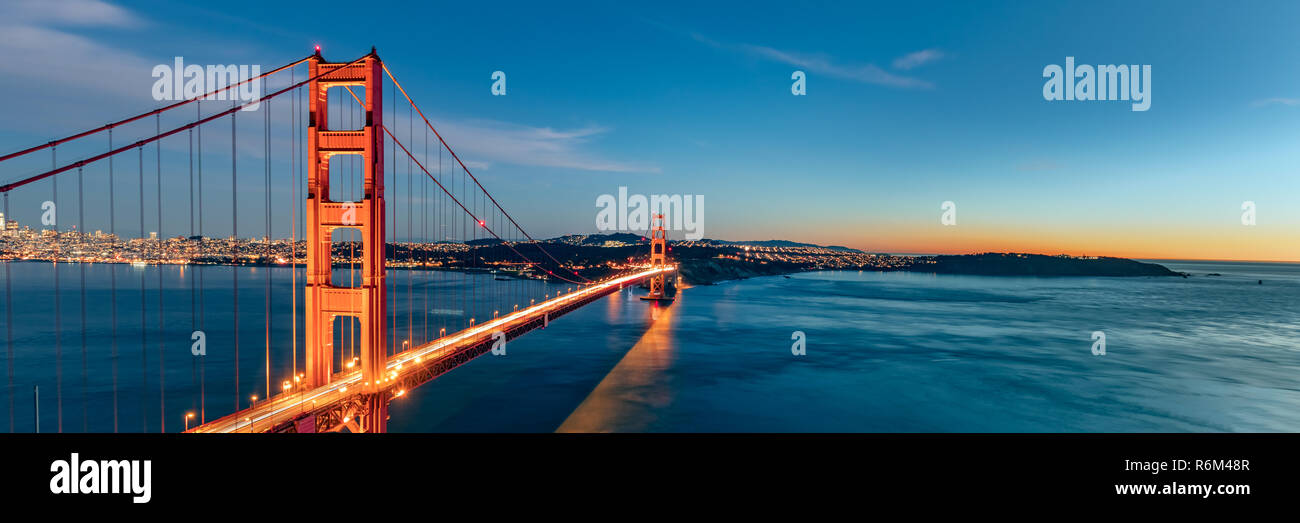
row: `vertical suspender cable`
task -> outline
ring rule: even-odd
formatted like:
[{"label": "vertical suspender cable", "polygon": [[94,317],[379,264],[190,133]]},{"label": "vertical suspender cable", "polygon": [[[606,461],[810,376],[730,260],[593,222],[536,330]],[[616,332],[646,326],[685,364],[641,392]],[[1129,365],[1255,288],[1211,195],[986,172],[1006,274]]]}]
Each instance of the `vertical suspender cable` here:
[{"label": "vertical suspender cable", "polygon": [[[465,228],[468,219],[462,213],[459,217],[460,233],[460,241],[465,247],[464,253],[465,259],[460,272],[461,285],[460,292],[461,309],[463,313],[460,328],[463,329],[467,326],[470,315],[468,298],[470,281],[467,272],[470,266],[472,254],[467,232]],[[464,178],[462,175],[462,181],[460,195],[461,200],[465,199],[465,189]]]},{"label": "vertical suspender cable", "polygon": [[[424,298],[422,307],[423,329],[423,335],[422,344],[429,341],[428,321],[429,309],[428,305],[429,291],[429,276],[428,255],[429,251],[428,220],[427,177],[422,177],[421,203],[422,215],[422,236],[424,244],[422,250],[422,271],[424,291]],[[428,139],[427,128],[424,132],[424,150],[425,164],[428,165]]]},{"label": "vertical suspender cable", "polygon": [[[408,200],[407,216],[408,220],[408,248],[407,255],[408,261],[407,274],[408,285],[407,302],[408,316],[407,335],[406,339],[408,344],[407,348],[414,346],[413,329],[413,276],[414,272],[410,264],[413,254],[410,249],[413,229],[412,225],[413,215],[413,192],[412,188],[413,172],[412,157],[408,155],[407,167],[408,171],[408,183],[406,189]],[[413,129],[413,115],[408,105],[408,143],[412,143]]]},{"label": "vertical suspender cable", "polygon": [[[435,192],[437,201],[434,206],[431,233],[434,249],[430,256],[436,259],[442,256],[441,231],[439,227],[442,202],[440,192]],[[439,308],[439,298],[442,292],[432,292],[432,308],[429,310],[438,312],[430,312],[433,316],[434,328],[438,329],[442,323],[438,321],[442,314]],[[431,273],[431,277],[437,282],[438,290],[441,291],[442,273],[441,268]],[[442,171],[441,147],[439,145],[438,154],[438,177],[440,180]],[[441,336],[434,336],[435,340]]]},{"label": "vertical suspender cable", "polygon": [[[465,186],[465,194],[468,194],[469,209],[473,212],[473,225],[469,226],[476,247],[471,248],[472,255],[469,259],[473,268],[478,268],[478,260],[477,243],[479,226],[477,216],[482,216],[478,211],[478,195],[474,193],[473,187]],[[482,289],[481,281],[474,277],[474,272],[468,272],[470,293],[469,298],[469,319],[471,326],[478,323],[478,306],[480,306],[480,299],[477,292]]]},{"label": "vertical suspender cable", "polygon": [[[207,239],[204,235],[203,218],[204,218],[202,193],[203,189],[202,176],[202,126],[198,126],[196,136],[197,160],[197,211],[199,247],[200,258],[205,256]],[[201,264],[196,272],[198,281],[199,329],[206,336],[205,326],[206,320],[205,287],[204,278],[206,271]],[[206,347],[199,359],[200,415],[200,423],[206,423]],[[201,99],[196,101],[196,121],[201,120]]]},{"label": "vertical suspender cable", "polygon": [[[11,270],[12,260],[5,260],[5,287],[6,321],[7,374],[7,391],[9,403],[9,433],[15,432],[15,424],[14,409],[15,407],[13,386],[14,368],[13,333],[14,328],[12,313],[13,308],[12,303]],[[4,213],[6,217],[10,216],[9,209],[9,193],[5,192],[3,197]],[[4,226],[7,231],[7,224],[0,224]]]},{"label": "vertical suspender cable", "polygon": [[[232,234],[231,238],[232,254],[232,278],[234,337],[234,366],[235,374],[234,379],[235,411],[239,411],[240,401],[239,373],[240,369],[239,348],[239,318],[238,277],[240,268],[238,246],[239,239],[238,234],[237,183],[236,142],[236,118],[238,111],[231,112],[231,152],[232,174],[231,178],[232,196]],[[237,105],[232,99],[232,106]]]},{"label": "vertical suspender cable", "polygon": [[[475,313],[473,317],[476,324],[486,321],[482,310],[478,308],[485,306],[485,295],[487,288],[481,278],[474,278],[474,303]],[[471,187],[472,207],[475,215],[474,230],[474,236],[476,240],[487,238],[483,231],[483,226],[479,224],[479,220],[486,220],[480,205],[480,194]],[[482,257],[481,252],[474,257],[475,266],[481,269],[477,264],[482,263]]]},{"label": "vertical suspender cable", "polygon": [[[53,199],[55,218],[54,228],[56,247],[56,252],[52,266],[54,273],[55,335],[56,369],[56,397],[57,431],[62,434],[62,346],[61,297],[59,263],[58,256],[62,246],[62,239],[59,235],[59,228],[57,220],[57,210],[58,196],[57,177],[52,177]],[[57,147],[51,147],[52,156],[51,161],[52,168],[57,168]]]},{"label": "vertical suspender cable", "polygon": [[[157,215],[158,219],[157,239],[154,247],[158,250],[157,254],[159,261],[156,272],[158,276],[157,315],[157,327],[159,370],[160,432],[165,432],[166,419],[165,410],[165,352],[164,347],[166,337],[163,332],[164,316],[164,303],[163,268],[165,235],[163,227],[162,215],[161,180],[161,140],[155,142],[156,160]],[[154,117],[156,121],[156,134],[161,134],[160,121],[160,113]]]},{"label": "vertical suspender cable", "polygon": [[[297,336],[297,257],[296,253],[297,237],[297,220],[299,200],[296,172],[297,155],[298,91],[296,90],[291,96],[290,129],[291,133],[290,174],[293,200],[291,210],[291,257],[290,261],[291,275],[291,328],[292,334],[291,357],[291,368],[295,379],[298,374],[296,368]],[[294,69],[290,69],[291,75],[291,85],[295,84]]]},{"label": "vertical suspender cable", "polygon": [[[441,190],[438,194],[439,203],[437,209],[438,214],[436,216],[434,229],[438,242],[446,241],[446,212],[445,197]],[[440,338],[446,326],[446,314],[440,310],[439,319],[439,329]],[[442,161],[442,147],[439,143],[438,157],[439,161],[439,171],[438,180],[440,184],[443,180]],[[435,304],[434,308],[439,310],[439,299],[445,293],[439,292],[434,295]],[[438,279],[440,284],[445,282],[445,273],[442,271],[438,271]],[[447,302],[443,300],[443,307],[447,307]]]},{"label": "vertical suspender cable", "polygon": [[[111,308],[112,336],[111,358],[113,387],[113,415],[114,433],[119,432],[119,400],[118,381],[119,365],[118,322],[116,284],[117,263],[110,265],[110,280],[111,290],[110,294]],[[115,180],[113,156],[109,156],[109,183],[110,233],[115,251],[120,252],[115,227]],[[113,150],[113,131],[110,127],[108,132],[109,142],[109,151]],[[117,254],[114,255],[116,262]]]},{"label": "vertical suspender cable", "polygon": [[[396,338],[396,279],[389,277],[388,282],[388,327],[390,340],[388,350],[388,355],[393,354],[397,347]],[[396,194],[396,185],[397,181],[396,170],[396,143],[393,139],[392,152],[388,160],[388,170],[391,174],[392,186],[384,192],[387,194]],[[394,199],[391,214],[393,252],[395,257],[397,250],[397,229],[396,224],[397,218],[396,213],[397,205]],[[391,104],[389,121],[396,122],[396,104]],[[387,245],[380,247],[386,258],[387,255]]]},{"label": "vertical suspender cable", "polygon": [[79,249],[80,289],[81,341],[82,379],[82,385],[81,396],[83,424],[82,432],[88,432],[88,375],[87,350],[86,282],[85,240],[84,203],[84,180],[83,167],[78,167],[78,196],[79,218],[78,231]]},{"label": "vertical suspender cable", "polygon": [[[305,187],[306,167],[307,162],[306,155],[306,136],[307,130],[305,121],[308,117],[306,99],[306,91],[300,87],[297,91],[298,105],[298,121],[295,126],[297,130],[298,158],[298,167],[296,184],[298,192],[296,211],[301,219],[298,222],[298,238],[306,239],[305,229],[306,225],[305,215],[306,209]],[[307,270],[304,263],[304,278]]]},{"label": "vertical suspender cable", "polygon": [[[188,239],[185,243],[188,257],[193,261],[194,255],[192,246],[195,239],[194,216],[195,212],[194,201],[194,136],[193,129],[187,130],[188,144],[189,190],[189,219],[190,223]],[[191,331],[198,331],[197,318],[197,281],[194,274],[190,274],[189,279],[191,289]],[[197,368],[197,359],[191,356],[191,389],[197,388],[198,383]],[[190,272],[194,272],[196,265],[190,262]],[[182,272],[187,268],[182,267]]]},{"label": "vertical suspender cable", "polygon": [[[140,270],[140,335],[141,357],[141,381],[140,394],[141,432],[147,432],[147,352],[146,289],[146,271]],[[140,221],[140,246],[139,250],[143,262],[145,249],[144,244],[146,238],[144,212],[143,146],[138,146],[139,213]]]},{"label": "vertical suspender cable", "polygon": [[[265,232],[264,241],[265,245],[264,280],[265,289],[264,296],[265,328],[265,383],[266,397],[270,399],[270,325],[271,303],[271,269],[273,265],[271,246],[270,176],[271,168],[270,131],[270,106],[271,100],[267,100],[264,110],[264,142],[265,164],[265,186],[264,193],[265,215]],[[263,85],[263,98],[265,95],[265,86]]]},{"label": "vertical suspender cable", "polygon": [[[473,297],[474,281],[469,271],[474,265],[474,254],[473,245],[470,241],[478,238],[478,232],[469,225],[470,216],[460,216],[460,240],[465,246],[465,271],[460,273],[465,283],[464,293],[460,298],[460,307],[465,313],[463,323],[460,328],[468,327],[474,316],[474,301]],[[465,185],[465,179],[464,172],[461,172],[460,181],[460,198],[466,203],[472,204],[467,197],[469,193],[468,185]]]}]

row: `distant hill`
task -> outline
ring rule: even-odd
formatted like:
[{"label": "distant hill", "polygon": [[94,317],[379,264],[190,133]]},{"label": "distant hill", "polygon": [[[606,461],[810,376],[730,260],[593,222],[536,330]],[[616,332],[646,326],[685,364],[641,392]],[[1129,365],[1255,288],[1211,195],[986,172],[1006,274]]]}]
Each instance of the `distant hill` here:
[{"label": "distant hill", "polygon": [[567,235],[549,239],[548,242],[555,243],[563,243],[575,245],[594,245],[599,246],[608,241],[620,242],[632,244],[640,242],[646,241],[645,237],[641,235],[630,233],[611,233],[607,234],[573,235]]},{"label": "distant hill", "polygon": [[[586,235],[567,235],[545,240],[551,243],[564,243],[572,245],[582,245],[601,246],[608,242],[621,242],[629,244],[643,243],[649,240],[646,236],[632,233],[614,233],[602,234],[598,233]],[[747,241],[735,241],[712,239],[703,239],[699,242],[721,245],[774,247],[797,247],[820,248],[841,252],[852,253],[862,253],[863,251],[842,246],[827,246],[783,240]]]},{"label": "distant hill", "polygon": [[766,247],[799,247],[822,248],[836,251],[845,252],[862,253],[863,251],[842,246],[825,246],[807,243],[803,243],[786,240],[774,240],[754,241],[738,241],[716,240],[701,240],[704,241],[711,241],[718,244],[741,245],[759,246]]},{"label": "distant hill", "polygon": [[1141,262],[1129,259],[1105,257],[1085,258],[1016,253],[985,253],[968,255],[946,255],[919,257],[906,270],[920,272],[929,272],[950,274],[1036,276],[1176,276],[1184,275],[1157,264]]}]

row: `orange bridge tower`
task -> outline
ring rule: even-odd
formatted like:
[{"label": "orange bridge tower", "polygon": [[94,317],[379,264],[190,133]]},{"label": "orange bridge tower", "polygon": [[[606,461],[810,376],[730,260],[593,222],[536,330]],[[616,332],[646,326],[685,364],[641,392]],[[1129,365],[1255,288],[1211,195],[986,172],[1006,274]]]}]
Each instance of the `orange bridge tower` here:
[{"label": "orange bridge tower", "polygon": [[[663,268],[667,266],[667,259],[666,254],[667,250],[666,239],[665,216],[661,214],[656,214],[651,216],[650,263],[653,268]],[[672,301],[673,297],[666,294],[666,280],[665,272],[660,272],[649,278],[649,294],[641,298],[645,300],[660,301]]]},{"label": "orange bridge tower", "polygon": [[[309,116],[307,133],[308,161],[305,225],[307,238],[305,300],[305,387],[327,386],[334,376],[334,320],[339,317],[358,319],[360,334],[360,364],[365,397],[358,424],[363,432],[385,432],[388,399],[378,386],[384,378],[386,361],[385,212],[383,176],[382,63],[373,48],[370,54],[353,63],[326,63],[318,52],[309,59]],[[362,284],[353,287],[335,285],[331,280],[333,247],[332,232],[343,227],[362,231]],[[328,96],[330,88],[358,86],[364,89],[365,121],[360,129],[330,130]],[[334,201],[330,193],[330,159],[337,155],[359,155],[363,166],[364,193],[360,201]]]}]

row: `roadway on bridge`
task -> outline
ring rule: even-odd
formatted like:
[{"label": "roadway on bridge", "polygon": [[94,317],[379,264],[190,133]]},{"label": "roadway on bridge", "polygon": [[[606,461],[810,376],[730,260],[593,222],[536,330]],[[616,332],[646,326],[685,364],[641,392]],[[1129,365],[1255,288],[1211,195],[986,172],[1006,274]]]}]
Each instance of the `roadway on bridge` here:
[{"label": "roadway on bridge", "polygon": [[[582,299],[639,281],[654,274],[673,271],[674,266],[648,269],[595,284],[476,326],[465,329],[426,344],[390,357],[386,365],[389,374],[400,378],[402,374],[439,359],[452,357],[460,350],[478,343],[496,331],[506,331],[515,326],[527,323]],[[314,389],[282,393],[249,408],[188,430],[193,433],[224,433],[265,431],[325,406],[340,402],[360,393],[361,371],[357,369],[336,374],[332,383]]]}]

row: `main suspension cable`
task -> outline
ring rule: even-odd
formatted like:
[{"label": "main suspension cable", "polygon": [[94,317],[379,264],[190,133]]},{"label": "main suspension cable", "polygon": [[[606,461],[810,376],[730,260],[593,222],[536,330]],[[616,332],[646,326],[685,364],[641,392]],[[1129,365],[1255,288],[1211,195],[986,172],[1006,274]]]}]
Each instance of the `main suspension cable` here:
[{"label": "main suspension cable", "polygon": [[292,63],[279,67],[257,76],[209,92],[197,97],[185,99],[169,105],[93,129],[5,155],[0,157],[0,162],[4,161],[55,146],[104,131],[110,131],[116,127],[177,108],[193,102],[211,97],[219,93],[239,87],[246,83],[274,74],[302,63],[314,56],[310,55]]},{"label": "main suspension cable", "polygon": [[[122,152],[154,142],[188,129],[213,121],[241,110],[245,107],[251,106],[276,97],[284,93],[331,73],[327,71],[270,94],[240,105],[236,105],[229,109],[199,120],[113,150],[32,176],[0,186],[0,192],[7,192],[27,184],[79,167],[95,162]],[[358,63],[365,59],[365,55],[343,66],[345,67]]]},{"label": "main suspension cable", "polygon": [[[393,142],[395,147],[399,147],[424,173],[438,185],[440,189],[450,197],[454,203],[462,209],[464,213],[474,219],[477,225],[491,234],[509,248],[516,254],[531,264],[536,265],[536,262],[524,255],[508,242],[501,238],[497,233],[487,226],[485,221],[481,219],[458,199],[438,180],[433,176],[423,164],[412,155],[405,145],[401,143],[390,129],[385,125],[383,129]],[[584,285],[587,283],[570,280],[551,271],[547,270],[548,275],[572,283],[579,285]],[[349,87],[345,85],[345,89],[360,103],[359,97]],[[444,147],[447,145],[443,142]],[[466,169],[466,174],[469,174]]]},{"label": "main suspension cable", "polygon": [[[562,268],[562,263],[548,252],[540,243],[523,229],[497,201],[492,197],[459,157],[450,147],[415,103],[388,68],[385,63],[381,65],[387,75],[423,120],[428,128],[433,131],[438,139],[469,177],[515,227],[531,241],[548,257]],[[590,280],[573,271],[574,275],[588,283],[592,283]]]}]

